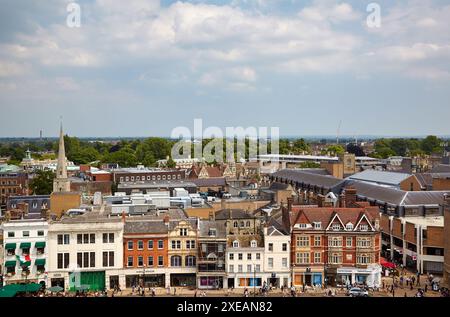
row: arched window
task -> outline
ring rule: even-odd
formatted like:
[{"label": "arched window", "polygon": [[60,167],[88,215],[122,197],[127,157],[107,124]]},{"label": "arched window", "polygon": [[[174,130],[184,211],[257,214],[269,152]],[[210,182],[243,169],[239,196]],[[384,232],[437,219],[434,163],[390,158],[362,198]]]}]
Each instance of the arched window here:
[{"label": "arched window", "polygon": [[250,221],[247,221],[246,224],[247,227],[250,227]]},{"label": "arched window", "polygon": [[233,224],[234,228],[237,228],[238,227],[238,223],[236,220]]},{"label": "arched window", "polygon": [[244,221],[240,221],[240,227],[243,228],[244,226]]},{"label": "arched window", "polygon": [[189,267],[193,267],[196,266],[196,257],[194,256],[186,256],[185,259],[185,266]]},{"label": "arched window", "polygon": [[252,248],[256,248],[257,246],[257,241],[256,240],[252,240],[251,242],[251,246]]},{"label": "arched window", "polygon": [[235,240],[234,242],[233,240],[233,248],[239,248],[239,241]]},{"label": "arched window", "polygon": [[179,256],[175,255],[177,256],[172,256],[171,259],[171,266],[174,267],[181,267],[182,263],[182,259],[181,256]]},{"label": "arched window", "polygon": [[346,229],[349,230],[353,230],[353,224],[351,223],[347,223],[346,225]]}]

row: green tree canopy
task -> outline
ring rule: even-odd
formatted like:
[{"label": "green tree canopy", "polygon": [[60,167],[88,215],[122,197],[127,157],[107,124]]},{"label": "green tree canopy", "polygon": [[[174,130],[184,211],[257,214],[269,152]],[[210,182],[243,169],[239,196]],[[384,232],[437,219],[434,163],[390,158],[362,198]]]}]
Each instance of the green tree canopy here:
[{"label": "green tree canopy", "polygon": [[49,170],[46,170],[42,171],[37,171],[36,175],[34,177],[29,184],[29,187],[35,195],[48,195],[52,193],[53,189],[53,181],[55,177],[55,173]]}]

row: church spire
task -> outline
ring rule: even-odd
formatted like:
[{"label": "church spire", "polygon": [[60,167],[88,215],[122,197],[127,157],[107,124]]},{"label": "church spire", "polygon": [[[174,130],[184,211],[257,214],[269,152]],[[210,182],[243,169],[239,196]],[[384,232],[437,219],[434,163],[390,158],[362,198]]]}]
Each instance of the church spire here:
[{"label": "church spire", "polygon": [[56,177],[54,181],[53,192],[66,192],[70,191],[70,183],[68,179],[67,170],[67,161],[65,152],[64,137],[62,120],[60,126],[59,145],[58,156],[56,172]]}]

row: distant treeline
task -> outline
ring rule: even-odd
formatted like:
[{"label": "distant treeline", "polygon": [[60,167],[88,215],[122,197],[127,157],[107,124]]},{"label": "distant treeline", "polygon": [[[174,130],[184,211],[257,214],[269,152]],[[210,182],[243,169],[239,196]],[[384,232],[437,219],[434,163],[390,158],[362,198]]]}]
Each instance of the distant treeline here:
[{"label": "distant treeline", "polygon": [[[129,139],[110,139],[117,142],[111,142],[98,140],[82,139],[74,137],[64,136],[67,159],[77,164],[84,164],[95,162],[99,165],[103,163],[117,163],[123,167],[134,166],[141,164],[148,166],[155,166],[158,160],[165,159],[171,155],[171,149],[178,140],[157,137]],[[429,136],[423,139],[405,138],[379,139],[375,141],[374,153],[364,153],[362,148],[351,143],[343,145],[330,144],[324,147],[321,154],[336,155],[345,151],[356,154],[358,156],[368,155],[380,158],[385,158],[392,156],[418,155],[436,153],[441,153],[446,145],[446,141],[433,136]],[[19,164],[25,156],[27,150],[29,149],[34,159],[54,159],[58,149],[58,139],[22,139],[0,139],[0,157],[11,157],[9,164]],[[279,142],[279,154],[306,154],[311,153],[311,142],[304,139],[282,138]],[[246,152],[241,155],[248,159],[249,140],[246,140]],[[222,140],[224,149],[231,144],[232,140]],[[235,158],[237,157],[237,140],[234,140]],[[203,139],[203,147],[212,140],[210,139]],[[191,144],[191,156],[194,157],[193,144]],[[269,142],[268,147],[268,153],[272,153]]]}]

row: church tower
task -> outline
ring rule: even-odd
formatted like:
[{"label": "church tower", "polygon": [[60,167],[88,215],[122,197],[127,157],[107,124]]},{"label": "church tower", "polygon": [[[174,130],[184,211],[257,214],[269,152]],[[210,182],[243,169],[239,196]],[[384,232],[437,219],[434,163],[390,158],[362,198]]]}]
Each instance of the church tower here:
[{"label": "church tower", "polygon": [[57,161],[56,177],[53,184],[53,192],[70,192],[70,182],[68,178],[67,171],[67,161],[65,153],[64,137],[62,124],[61,122],[60,131],[59,142],[58,163]]}]

